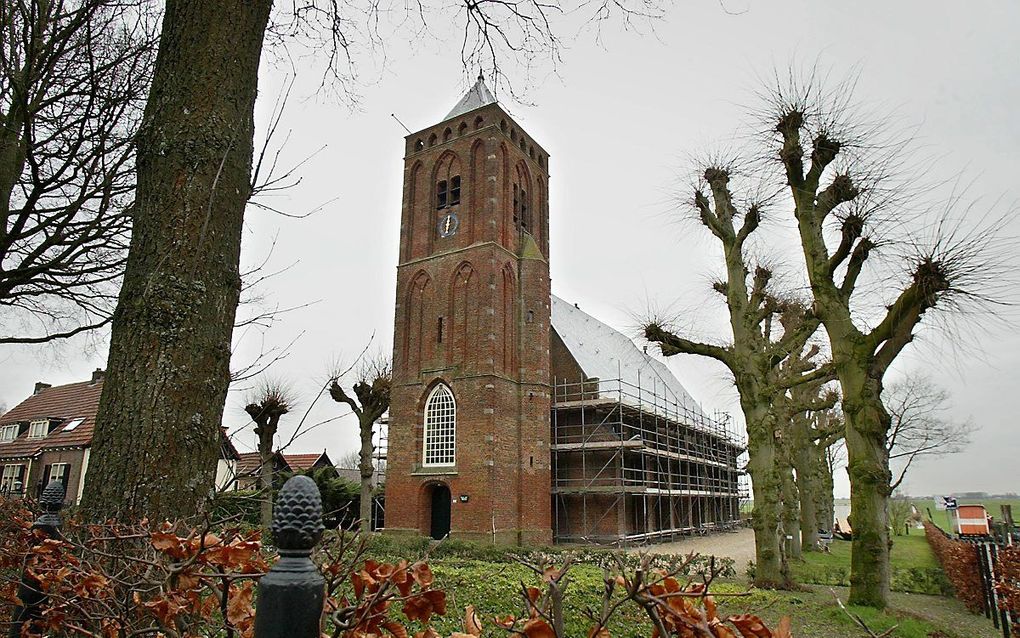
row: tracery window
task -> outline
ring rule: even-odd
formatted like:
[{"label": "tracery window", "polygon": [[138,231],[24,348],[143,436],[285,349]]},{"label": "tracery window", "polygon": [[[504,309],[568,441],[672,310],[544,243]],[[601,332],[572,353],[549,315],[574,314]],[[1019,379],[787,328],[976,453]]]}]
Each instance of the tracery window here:
[{"label": "tracery window", "polygon": [[446,466],[455,464],[456,406],[453,394],[449,387],[444,384],[439,384],[431,392],[426,400],[425,409],[423,447],[423,466]]}]

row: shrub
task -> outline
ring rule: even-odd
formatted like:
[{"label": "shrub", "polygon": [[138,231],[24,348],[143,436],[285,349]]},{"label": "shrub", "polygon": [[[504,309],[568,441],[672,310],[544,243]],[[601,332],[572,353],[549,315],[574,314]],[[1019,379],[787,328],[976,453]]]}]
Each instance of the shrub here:
[{"label": "shrub", "polygon": [[926,537],[952,586],[957,598],[962,601],[969,610],[976,613],[982,611],[984,603],[982,583],[975,547],[967,543],[949,538],[945,533],[929,521],[925,521],[924,526]]}]

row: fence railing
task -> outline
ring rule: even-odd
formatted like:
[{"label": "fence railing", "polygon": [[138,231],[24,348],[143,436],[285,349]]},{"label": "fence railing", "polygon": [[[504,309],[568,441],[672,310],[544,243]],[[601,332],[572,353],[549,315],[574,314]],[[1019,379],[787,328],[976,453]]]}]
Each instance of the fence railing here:
[{"label": "fence railing", "polygon": [[[1016,607],[1014,601],[1020,591],[1020,574],[1011,573],[1012,561],[1020,562],[1020,557],[1015,556],[1016,549],[1006,547],[994,538],[955,538],[930,522],[925,522],[926,536],[943,569],[953,584],[958,599],[964,602],[970,609],[984,614],[1002,634],[1004,638],[1014,635],[1020,638],[1017,628],[1020,624],[1020,611]],[[1008,560],[1003,554],[1009,554]]]}]

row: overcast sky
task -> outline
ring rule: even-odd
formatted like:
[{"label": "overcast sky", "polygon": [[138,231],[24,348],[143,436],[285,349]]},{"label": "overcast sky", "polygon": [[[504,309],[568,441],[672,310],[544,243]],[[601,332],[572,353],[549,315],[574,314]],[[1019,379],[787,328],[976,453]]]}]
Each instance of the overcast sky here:
[{"label": "overcast sky", "polygon": [[[707,286],[719,255],[704,231],[681,220],[672,203],[689,180],[692,156],[734,140],[763,77],[778,67],[820,65],[837,78],[859,71],[858,97],[876,111],[894,111],[902,125],[915,128],[926,157],[937,157],[940,175],[962,175],[981,210],[1006,210],[1020,200],[1020,120],[1015,113],[1020,100],[1020,2],[855,2],[680,0],[650,36],[606,25],[600,45],[588,33],[570,39],[557,73],[540,66],[527,86],[511,68],[530,105],[505,100],[506,108],[550,154],[551,273],[554,293],[631,335],[648,308],[670,308],[702,336],[726,334]],[[269,374],[290,384],[299,398],[298,411],[282,429],[294,429],[335,361],[351,362],[375,334],[372,351],[390,351],[405,133],[391,112],[414,131],[438,122],[467,89],[470,75],[461,69],[457,41],[422,40],[412,45],[389,43],[385,56],[363,63],[361,97],[353,111],[321,91],[313,59],[300,58],[292,66],[277,49],[263,67],[258,117],[263,126],[293,68],[301,69],[280,128],[291,132],[281,157],[283,166],[316,154],[298,171],[303,181],[271,204],[294,215],[320,208],[306,219],[291,219],[252,208],[247,218],[244,260],[257,263],[275,241],[269,269],[287,269],[264,285],[265,304],[287,307],[316,302],[282,316],[267,332],[249,331],[238,340],[235,368],[264,348],[295,343]],[[967,452],[917,465],[904,486],[913,494],[1020,491],[1020,433],[1015,422],[1020,348],[1016,317],[1007,314],[1007,323],[977,317],[922,332],[898,363],[892,377],[925,372],[952,393],[952,415],[980,426]],[[83,340],[55,348],[0,348],[0,400],[10,408],[30,394],[35,380],[58,384],[87,379],[92,368],[105,366],[105,344],[89,349]],[[721,367],[692,357],[669,360],[678,377],[706,409],[740,412],[732,385]],[[356,447],[354,424],[348,419],[325,424],[292,443],[288,452],[328,450],[334,458]],[[244,426],[243,388],[230,394],[223,421],[234,429]],[[345,412],[326,398],[314,406],[305,426]],[[238,435],[238,448],[253,450],[251,428]],[[845,472],[837,475],[837,496],[849,494]],[[1020,223],[1012,220],[1008,233],[1020,236]],[[796,267],[795,253],[779,257]]]}]

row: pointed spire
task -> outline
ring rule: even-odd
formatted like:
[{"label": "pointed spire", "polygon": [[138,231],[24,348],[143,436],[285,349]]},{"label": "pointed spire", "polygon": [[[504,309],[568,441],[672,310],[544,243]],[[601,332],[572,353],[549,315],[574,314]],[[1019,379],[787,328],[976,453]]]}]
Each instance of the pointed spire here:
[{"label": "pointed spire", "polygon": [[486,105],[491,104],[497,101],[484,83],[484,74],[480,72],[476,82],[446,116],[443,121],[453,118]]}]

